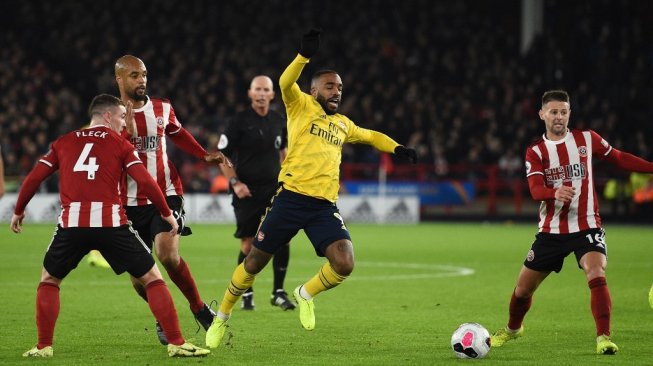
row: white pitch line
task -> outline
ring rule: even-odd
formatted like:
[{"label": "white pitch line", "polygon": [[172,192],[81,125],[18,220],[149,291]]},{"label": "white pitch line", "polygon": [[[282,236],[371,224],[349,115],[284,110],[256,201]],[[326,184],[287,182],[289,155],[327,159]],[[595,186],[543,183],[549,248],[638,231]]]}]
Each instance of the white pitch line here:
[{"label": "white pitch line", "polygon": [[[470,268],[448,265],[421,263],[379,262],[374,262],[360,261],[355,264],[355,268],[383,268],[406,269],[414,270],[419,273],[410,274],[402,273],[404,274],[357,275],[357,269],[346,281],[397,281],[442,278],[465,276],[469,276],[474,274],[475,270]],[[122,286],[130,282],[126,279],[120,280],[109,270],[104,270],[112,278],[105,280],[94,280],[82,282],[78,277],[70,281],[77,283],[81,282],[95,286]],[[17,287],[34,285],[38,283],[38,278],[34,281],[0,281],[1,287]],[[197,283],[208,284],[227,284],[230,278],[214,279],[209,279],[195,278]],[[272,276],[268,273],[262,278],[257,277],[256,283],[268,283],[273,281]],[[288,277],[285,281],[292,282],[298,282],[305,281],[310,277]],[[314,261],[297,261],[299,265],[320,265]],[[290,267],[294,263],[291,259]],[[64,286],[68,281],[64,279]],[[100,272],[104,269],[96,269]],[[266,267],[263,271],[267,271]]]}]

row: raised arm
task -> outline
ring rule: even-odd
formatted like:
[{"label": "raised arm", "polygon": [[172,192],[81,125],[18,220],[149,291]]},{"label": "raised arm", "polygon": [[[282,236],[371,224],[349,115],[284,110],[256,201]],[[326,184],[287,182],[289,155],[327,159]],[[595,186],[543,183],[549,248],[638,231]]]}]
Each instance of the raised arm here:
[{"label": "raised arm", "polygon": [[301,90],[296,83],[304,67],[309,61],[309,59],[319,50],[320,36],[321,31],[316,29],[312,29],[302,36],[301,45],[298,55],[284,71],[280,77],[279,84],[282,94],[282,98],[286,104],[289,104],[297,99],[301,94]]},{"label": "raised arm", "polygon": [[300,55],[299,54],[283,72],[279,80],[279,85],[281,90],[283,102],[288,105],[298,99],[301,95],[301,89],[296,83],[304,67],[310,60]]}]

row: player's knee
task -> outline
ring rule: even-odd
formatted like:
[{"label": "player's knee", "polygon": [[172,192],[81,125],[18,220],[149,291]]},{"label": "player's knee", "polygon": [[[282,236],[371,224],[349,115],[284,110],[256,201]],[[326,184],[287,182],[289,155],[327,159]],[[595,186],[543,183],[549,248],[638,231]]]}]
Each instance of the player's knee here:
[{"label": "player's knee", "polygon": [[255,275],[259,273],[262,269],[260,263],[255,260],[250,258],[249,260],[245,260],[244,263],[244,267],[246,272],[250,274]]},{"label": "player's knee", "polygon": [[163,253],[158,255],[158,257],[161,263],[167,271],[175,270],[178,266],[180,262],[180,258],[177,253]]},{"label": "player's knee", "polygon": [[333,269],[336,273],[342,276],[349,276],[353,272],[354,266],[354,262],[353,257],[345,256],[347,257],[339,257],[334,260],[330,262]]},{"label": "player's knee", "polygon": [[252,246],[252,249],[244,261],[244,267],[247,273],[252,274],[258,274],[268,263],[272,256],[271,254],[261,251]]},{"label": "player's knee", "polygon": [[146,296],[145,286],[150,283],[156,280],[162,280],[161,273],[157,270],[152,269],[146,273],[141,277],[132,282],[134,289],[142,296]]},{"label": "player's knee", "polygon": [[599,277],[605,277],[605,268],[602,266],[592,266],[594,267],[589,267],[586,271],[586,275],[587,279],[591,281],[592,280]]},{"label": "player's knee", "polygon": [[42,270],[40,282],[42,282],[51,283],[56,285],[60,285],[63,279],[64,278],[59,278],[52,275],[43,267]]},{"label": "player's knee", "polygon": [[325,255],[334,271],[341,276],[349,276],[352,272],[354,268],[354,259],[353,246],[351,241],[343,239],[335,242],[328,246],[325,252]]},{"label": "player's knee", "polygon": [[514,290],[515,297],[520,298],[527,298],[533,296],[534,293],[536,289],[536,287],[532,286],[516,286]]}]

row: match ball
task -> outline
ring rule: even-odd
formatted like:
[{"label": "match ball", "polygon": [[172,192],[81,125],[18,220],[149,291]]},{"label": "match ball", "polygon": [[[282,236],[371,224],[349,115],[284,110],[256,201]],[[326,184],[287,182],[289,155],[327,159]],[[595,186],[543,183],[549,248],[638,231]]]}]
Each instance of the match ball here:
[{"label": "match ball", "polygon": [[451,347],[457,357],[462,358],[471,358],[476,359],[485,357],[490,352],[490,336],[488,330],[478,323],[463,323],[454,332],[451,338]]}]

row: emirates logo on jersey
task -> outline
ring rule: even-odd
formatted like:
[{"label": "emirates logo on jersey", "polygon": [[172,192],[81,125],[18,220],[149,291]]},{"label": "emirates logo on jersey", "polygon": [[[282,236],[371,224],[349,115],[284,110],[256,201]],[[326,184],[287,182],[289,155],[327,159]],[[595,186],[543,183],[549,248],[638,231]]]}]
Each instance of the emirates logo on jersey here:
[{"label": "emirates logo on jersey", "polygon": [[157,120],[157,124],[158,126],[162,126],[164,125],[164,121],[162,117],[157,117],[156,122]]},{"label": "emirates logo on jersey", "polygon": [[329,122],[328,130],[321,127],[317,123],[312,123],[308,132],[312,135],[318,136],[327,141],[327,142],[340,147],[342,146],[344,142],[342,138],[338,137],[341,131],[337,127],[333,122]]},{"label": "emirates logo on jersey", "polygon": [[578,148],[578,152],[581,157],[587,157],[587,147],[585,146],[581,146]]}]

